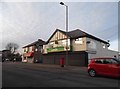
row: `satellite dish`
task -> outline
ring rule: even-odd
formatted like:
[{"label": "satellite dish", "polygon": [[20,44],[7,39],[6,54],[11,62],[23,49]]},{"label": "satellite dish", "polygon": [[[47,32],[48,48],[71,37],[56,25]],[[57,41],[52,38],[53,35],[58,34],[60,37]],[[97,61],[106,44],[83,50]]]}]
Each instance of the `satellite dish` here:
[{"label": "satellite dish", "polygon": [[110,41],[111,40],[107,40],[109,44]]},{"label": "satellite dish", "polygon": [[111,44],[107,44],[107,47],[111,46],[109,45]]}]

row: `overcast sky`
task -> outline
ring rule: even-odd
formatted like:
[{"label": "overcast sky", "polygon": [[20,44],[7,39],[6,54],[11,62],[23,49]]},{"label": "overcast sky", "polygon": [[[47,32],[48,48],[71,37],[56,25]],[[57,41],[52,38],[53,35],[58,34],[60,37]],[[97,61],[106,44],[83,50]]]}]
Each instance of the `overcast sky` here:
[{"label": "overcast sky", "polygon": [[[12,42],[17,43],[20,47],[20,51],[22,47],[39,39],[39,38],[45,40],[46,42],[49,38],[57,28],[62,30],[65,31],[65,7],[60,5],[59,2],[1,2],[0,5],[0,28],[1,26],[0,33],[0,44],[3,44],[0,46],[0,50],[4,49],[6,44],[10,42]],[[110,39],[110,45],[111,43],[110,49],[114,50],[118,50],[118,2],[65,2],[65,4],[69,6],[69,31],[71,31],[77,29],[81,29],[86,32],[90,34],[100,38],[106,41]]]}]

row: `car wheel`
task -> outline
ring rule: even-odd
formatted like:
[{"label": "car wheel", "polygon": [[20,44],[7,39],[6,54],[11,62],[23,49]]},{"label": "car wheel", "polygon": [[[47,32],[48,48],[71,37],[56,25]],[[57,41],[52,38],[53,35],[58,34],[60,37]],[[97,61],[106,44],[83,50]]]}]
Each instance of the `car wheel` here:
[{"label": "car wheel", "polygon": [[90,69],[88,72],[91,77],[95,77],[96,75],[96,71],[94,69]]}]

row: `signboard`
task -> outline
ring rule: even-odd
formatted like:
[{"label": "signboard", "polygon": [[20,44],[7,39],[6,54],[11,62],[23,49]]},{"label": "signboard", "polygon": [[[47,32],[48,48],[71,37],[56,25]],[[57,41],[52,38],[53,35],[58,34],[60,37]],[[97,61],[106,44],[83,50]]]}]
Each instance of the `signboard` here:
[{"label": "signboard", "polygon": [[[50,48],[47,48],[47,52],[55,52],[66,51],[66,47],[62,46],[58,47]],[[70,46],[69,45],[67,50],[69,51],[70,50]]]},{"label": "signboard", "polygon": [[[66,39],[62,40],[57,40],[59,41],[56,40],[53,42],[48,43],[47,45],[43,45],[44,52],[42,53],[46,53],[45,54],[47,53],[54,52],[59,52],[68,50],[69,52],[71,50],[70,45],[70,39],[66,40]],[[65,46],[68,45],[68,47]],[[67,44],[66,45],[66,43],[67,43]]]},{"label": "signboard", "polygon": [[55,52],[64,51],[64,47],[62,46],[60,47],[48,48],[47,47],[47,52]]}]

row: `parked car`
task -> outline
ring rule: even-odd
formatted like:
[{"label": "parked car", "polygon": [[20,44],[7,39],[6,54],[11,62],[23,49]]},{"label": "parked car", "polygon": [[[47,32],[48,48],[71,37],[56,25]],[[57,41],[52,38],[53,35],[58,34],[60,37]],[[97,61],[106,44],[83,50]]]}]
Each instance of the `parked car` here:
[{"label": "parked car", "polygon": [[95,77],[97,75],[102,75],[112,77],[118,77],[116,78],[120,77],[120,61],[114,58],[111,58],[105,57],[103,58],[94,58],[90,59],[90,63],[88,65],[88,73],[91,77]]}]

